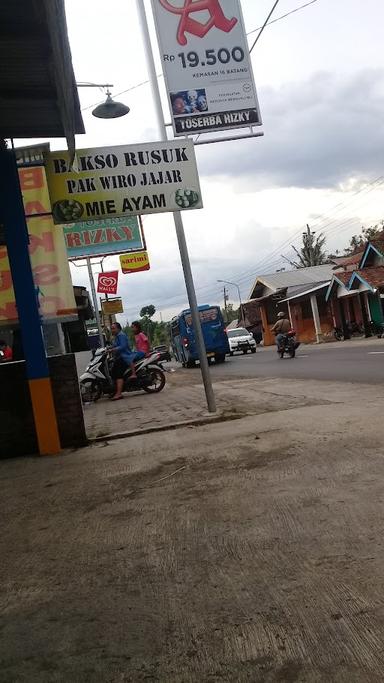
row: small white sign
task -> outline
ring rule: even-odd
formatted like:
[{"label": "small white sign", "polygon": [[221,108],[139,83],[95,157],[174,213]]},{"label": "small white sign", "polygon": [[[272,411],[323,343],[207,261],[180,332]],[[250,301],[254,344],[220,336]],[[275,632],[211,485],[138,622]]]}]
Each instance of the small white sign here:
[{"label": "small white sign", "polygon": [[239,0],[152,0],[152,4],[175,136],[261,125],[261,119],[249,52]]}]

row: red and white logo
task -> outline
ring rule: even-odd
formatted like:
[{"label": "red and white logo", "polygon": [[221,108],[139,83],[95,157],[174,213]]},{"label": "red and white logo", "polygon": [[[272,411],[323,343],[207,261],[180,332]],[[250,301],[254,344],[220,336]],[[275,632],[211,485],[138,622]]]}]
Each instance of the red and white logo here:
[{"label": "red and white logo", "polygon": [[[235,16],[230,19],[226,18],[220,4],[220,0],[184,0],[184,7],[176,7],[168,0],[159,0],[159,2],[164,9],[174,14],[180,15],[180,20],[177,32],[177,40],[179,44],[185,46],[188,42],[185,33],[189,33],[201,39],[214,27],[224,32],[229,33],[237,23],[238,19]],[[195,19],[190,16],[195,12],[207,11],[209,14],[209,19],[204,23]]]},{"label": "red and white logo", "polygon": [[98,283],[97,292],[107,294],[117,294],[118,278],[118,270],[114,271],[99,273],[98,278]]}]

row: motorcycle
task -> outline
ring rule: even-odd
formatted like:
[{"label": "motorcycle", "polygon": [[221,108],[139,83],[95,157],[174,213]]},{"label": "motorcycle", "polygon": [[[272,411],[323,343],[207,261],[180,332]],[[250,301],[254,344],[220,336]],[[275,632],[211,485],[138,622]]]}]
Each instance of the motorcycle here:
[{"label": "motorcycle", "polygon": [[284,358],[284,353],[288,354],[290,358],[294,358],[296,353],[297,348],[300,346],[300,342],[296,341],[296,334],[295,330],[291,329],[285,334],[283,339],[280,343],[278,347],[277,352],[280,356],[280,358]]},{"label": "motorcycle", "polygon": [[345,333],[343,328],[339,327],[334,327],[334,336],[337,341],[342,341],[349,338],[356,337],[360,337],[364,334],[365,330],[363,325],[359,323],[346,321],[345,325],[345,329],[347,334],[347,337]]},{"label": "motorcycle", "polygon": [[371,333],[375,335],[380,339],[384,336],[384,323],[380,322],[371,321],[370,323],[370,327]]},{"label": "motorcycle", "polygon": [[[111,396],[115,393],[114,381],[111,376],[111,369],[113,364],[113,360],[109,347],[105,348],[98,348],[93,354],[92,358],[85,371],[79,378],[81,395],[83,403],[94,402],[100,399],[103,394]],[[159,363],[160,358],[159,354],[154,353],[147,357],[143,358],[135,362],[135,366],[137,377],[131,380],[131,370],[129,366],[124,375],[124,381],[123,392],[129,392],[143,390],[147,393],[158,393],[164,388],[166,381],[165,374]]]}]

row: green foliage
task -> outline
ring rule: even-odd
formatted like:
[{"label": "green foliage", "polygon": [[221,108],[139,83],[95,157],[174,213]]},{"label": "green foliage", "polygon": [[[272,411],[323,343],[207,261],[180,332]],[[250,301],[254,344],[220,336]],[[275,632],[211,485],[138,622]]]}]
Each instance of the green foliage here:
[{"label": "green foliage", "polygon": [[307,225],[307,231],[303,233],[302,246],[299,250],[294,245],[292,247],[298,259],[297,261],[290,261],[291,265],[298,269],[308,267],[326,264],[329,260],[324,248],[326,240],[325,236],[321,233],[317,236],[310,229],[309,225]]},{"label": "green foliage", "polygon": [[361,233],[352,237],[350,241],[349,245],[345,250],[345,255],[352,255],[358,252],[363,250],[367,242],[373,239],[380,237],[384,238],[384,219],[376,225],[366,228],[362,227]]},{"label": "green foliage", "polygon": [[[151,346],[157,346],[163,344],[170,344],[170,334],[169,323],[161,321],[161,322],[151,320],[156,311],[155,305],[147,305],[140,310],[140,317],[138,320],[144,333],[149,339]],[[134,335],[131,326],[127,323],[123,330],[127,335],[132,345],[134,346]]]},{"label": "green foliage", "polygon": [[225,308],[221,309],[221,310],[225,323],[229,324],[230,323],[235,320],[239,320],[239,308],[235,309],[233,304],[229,303],[228,305],[227,303],[227,309],[225,312]]},{"label": "green foliage", "polygon": [[147,317],[148,318],[152,318],[156,311],[156,309],[154,305],[147,305],[140,310],[140,314],[141,318]]}]

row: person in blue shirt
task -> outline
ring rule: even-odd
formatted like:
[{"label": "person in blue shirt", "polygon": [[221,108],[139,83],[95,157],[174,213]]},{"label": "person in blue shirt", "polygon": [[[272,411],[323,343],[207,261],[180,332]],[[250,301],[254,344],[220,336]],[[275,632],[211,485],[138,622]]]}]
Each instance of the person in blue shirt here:
[{"label": "person in blue shirt", "polygon": [[114,342],[111,350],[116,356],[111,372],[112,377],[116,383],[116,392],[112,399],[113,400],[118,400],[122,398],[122,394],[124,383],[124,375],[129,365],[131,369],[130,379],[135,379],[137,376],[135,366],[135,362],[146,355],[140,352],[132,352],[127,335],[123,332],[120,324],[116,322],[111,325],[112,333],[114,336]]}]

